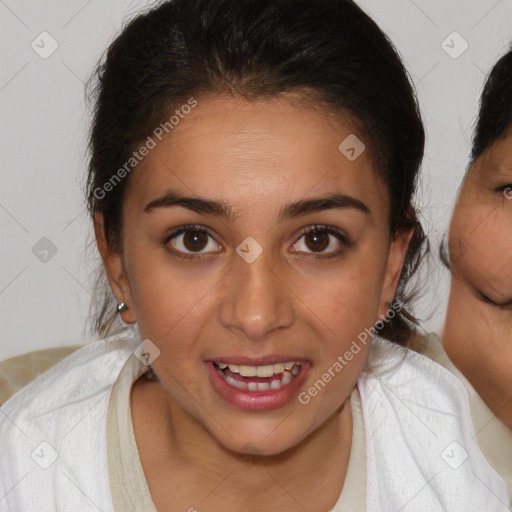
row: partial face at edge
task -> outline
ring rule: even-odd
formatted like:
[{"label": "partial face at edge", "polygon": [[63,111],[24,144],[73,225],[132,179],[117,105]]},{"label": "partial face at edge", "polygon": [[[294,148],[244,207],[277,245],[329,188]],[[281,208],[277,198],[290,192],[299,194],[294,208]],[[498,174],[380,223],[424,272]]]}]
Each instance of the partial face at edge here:
[{"label": "partial face at edge", "polygon": [[[452,277],[451,290],[443,341],[447,353],[475,387],[496,410],[501,409],[505,401],[511,399],[512,379],[512,267],[512,130],[506,136],[493,144],[475,163],[469,171],[461,188],[454,211],[450,228],[449,243]],[[512,427],[512,414],[509,419]]]},{"label": "partial face at edge", "polygon": [[[109,277],[116,297],[130,304],[124,320],[136,320],[142,339],[148,338],[162,351],[152,365],[168,393],[171,407],[178,407],[199,422],[223,445],[237,451],[249,442],[258,446],[261,453],[278,453],[293,446],[327,420],[347,398],[363,366],[369,346],[364,346],[306,406],[298,401],[297,394],[308,390],[350,347],[364,329],[373,326],[393,298],[410,234],[399,235],[393,242],[389,234],[389,194],[381,180],[376,177],[368,150],[351,162],[337,148],[353,130],[340,122],[333,122],[315,110],[300,108],[285,98],[252,102],[220,96],[204,100],[165,138],[148,155],[130,178],[123,207],[123,262],[114,256],[108,262]],[[275,406],[246,407],[212,382],[212,361],[237,360],[304,361],[301,382],[292,397]],[[172,190],[179,195],[215,199],[232,208],[233,218],[197,212],[178,205],[148,209],[148,205]],[[348,198],[343,207],[278,218],[285,204],[341,193]],[[250,236],[263,251],[254,261],[248,262],[236,250]],[[193,232],[170,234],[183,225],[194,225]],[[304,230],[319,225],[315,233],[305,234]]]},{"label": "partial face at edge", "polygon": [[449,245],[452,270],[454,274],[467,281],[477,291],[495,303],[506,307],[508,303],[512,308],[512,129],[507,136],[493,144],[475,163],[469,170],[462,185],[453,214],[450,228]]}]

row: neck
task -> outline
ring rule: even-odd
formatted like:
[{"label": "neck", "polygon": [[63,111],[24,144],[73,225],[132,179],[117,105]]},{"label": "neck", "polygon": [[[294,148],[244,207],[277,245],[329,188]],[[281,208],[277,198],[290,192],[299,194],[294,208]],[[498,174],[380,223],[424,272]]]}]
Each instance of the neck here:
[{"label": "neck", "polygon": [[[153,419],[146,417],[153,426],[160,425],[152,436],[157,436],[160,448],[151,459],[146,458],[146,466],[158,468],[161,479],[164,473],[168,475],[167,482],[175,482],[177,473],[182,475],[184,486],[190,489],[190,482],[201,482],[203,503],[196,503],[197,510],[218,510],[223,508],[230,510],[247,510],[251,504],[259,510],[297,510],[302,508],[311,511],[329,511],[338,500],[345,479],[350,453],[352,438],[352,417],[349,399],[325,422],[290,449],[278,454],[265,456],[237,453],[225,448],[208,431],[173,400],[167,392],[161,388],[152,390],[159,395],[157,408],[153,407]],[[214,492],[218,486],[222,486],[222,492]],[[141,459],[146,474],[143,455]]]},{"label": "neck", "polygon": [[509,362],[512,354],[510,348],[510,312],[489,306],[478,298],[473,288],[466,280],[454,275],[452,280],[446,318],[442,336],[444,349],[454,366],[462,373],[489,408],[508,428],[512,429],[512,381]]},{"label": "neck", "polygon": [[503,385],[503,378],[495,378],[487,373],[483,372],[478,368],[470,368],[458,367],[459,371],[472,376],[471,384],[475,390],[495,416],[510,429],[512,429],[512,390]]}]

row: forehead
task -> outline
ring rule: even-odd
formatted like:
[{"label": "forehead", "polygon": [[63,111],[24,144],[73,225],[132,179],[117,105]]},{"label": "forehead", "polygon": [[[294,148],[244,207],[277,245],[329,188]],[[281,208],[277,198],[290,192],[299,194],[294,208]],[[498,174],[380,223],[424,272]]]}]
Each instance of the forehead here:
[{"label": "forehead", "polygon": [[494,177],[498,178],[502,177],[506,179],[512,179],[512,129],[509,129],[504,136],[499,139],[490,146],[475,163],[472,169],[473,178],[479,178],[484,179]]},{"label": "forehead", "polygon": [[198,104],[192,112],[182,118],[172,131],[163,137],[137,167],[130,179],[129,194],[141,206],[169,187],[186,193],[220,198],[233,205],[242,206],[265,199],[278,202],[315,192],[330,192],[341,191],[370,201],[375,208],[387,211],[388,194],[382,192],[385,187],[375,172],[370,152],[366,149],[369,145],[347,117],[328,115],[318,105],[307,107],[299,97],[290,94],[277,98],[250,101],[226,95],[219,95],[198,100]]}]

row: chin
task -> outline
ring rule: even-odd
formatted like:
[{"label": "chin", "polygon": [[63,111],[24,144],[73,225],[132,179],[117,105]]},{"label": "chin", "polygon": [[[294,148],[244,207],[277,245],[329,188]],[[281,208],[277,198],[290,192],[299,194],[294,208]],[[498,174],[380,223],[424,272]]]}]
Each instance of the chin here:
[{"label": "chin", "polygon": [[285,420],[283,423],[262,424],[253,419],[249,425],[248,422],[239,423],[232,422],[230,428],[231,435],[222,429],[220,432],[210,432],[216,439],[217,443],[230,451],[240,454],[257,457],[264,456],[276,456],[284,453],[298,445],[311,429],[307,429],[306,434],[301,435],[300,432],[304,432],[304,428],[300,429],[295,423],[291,424]]}]

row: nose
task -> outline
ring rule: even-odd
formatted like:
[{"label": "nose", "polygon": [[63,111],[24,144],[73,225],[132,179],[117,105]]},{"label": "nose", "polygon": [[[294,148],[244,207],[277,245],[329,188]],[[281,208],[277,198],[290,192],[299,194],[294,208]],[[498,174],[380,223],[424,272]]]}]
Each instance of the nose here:
[{"label": "nose", "polygon": [[289,328],[294,323],[294,297],[291,284],[286,282],[286,278],[283,272],[278,270],[278,266],[272,264],[270,253],[264,252],[250,264],[236,254],[232,270],[227,275],[221,293],[219,310],[220,320],[225,328],[238,331],[247,339],[254,341],[263,341],[273,334],[277,329]]}]

